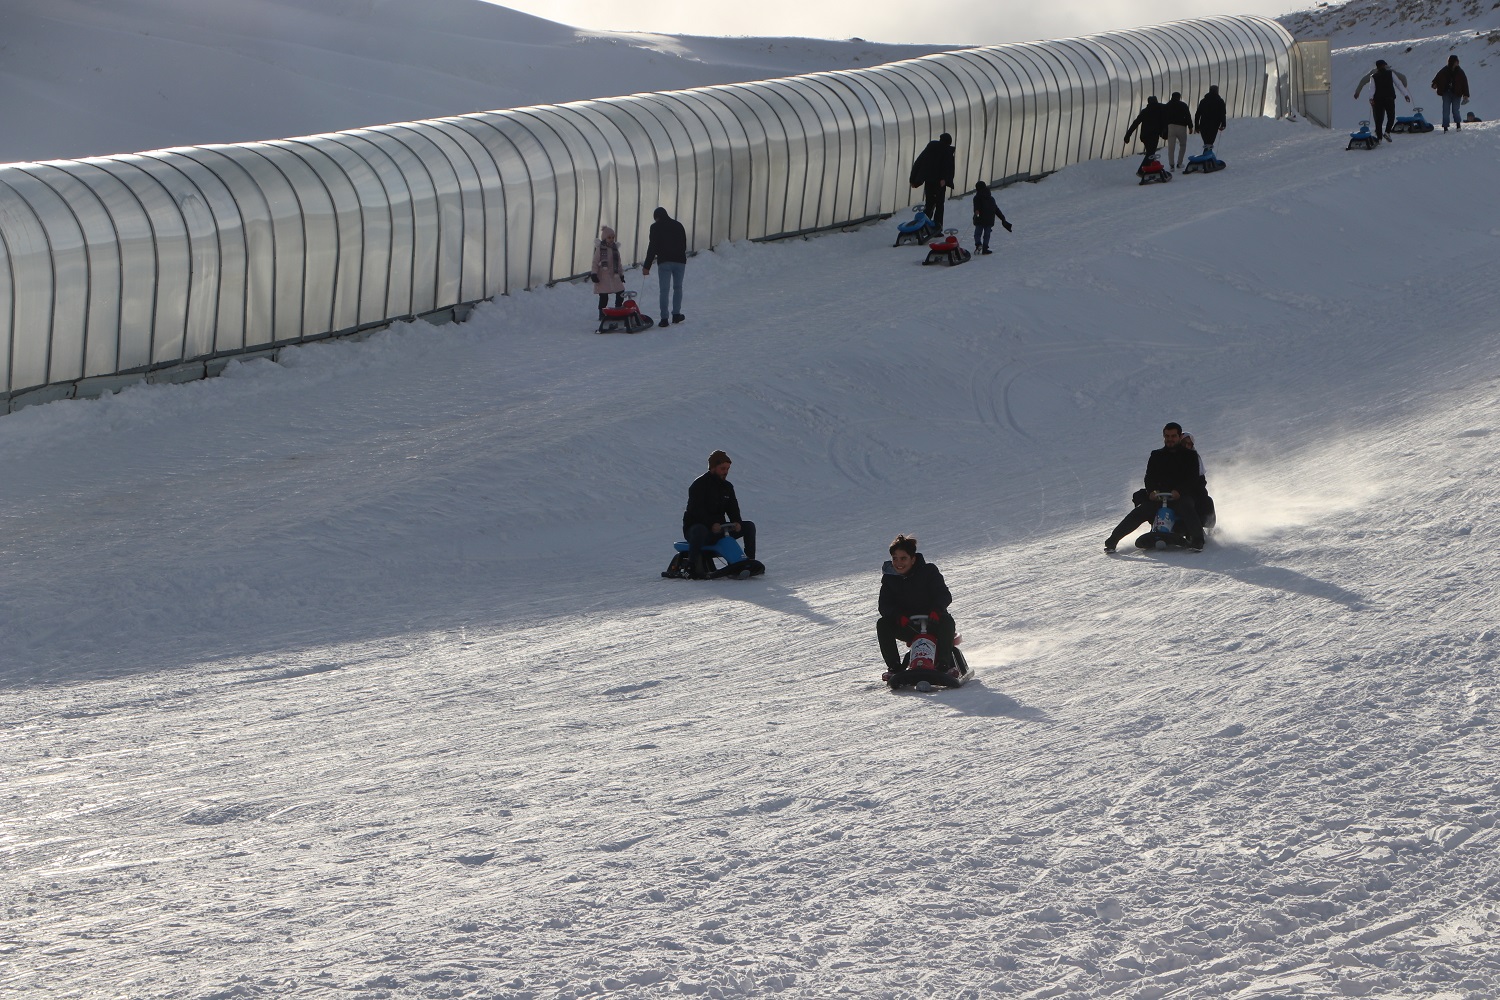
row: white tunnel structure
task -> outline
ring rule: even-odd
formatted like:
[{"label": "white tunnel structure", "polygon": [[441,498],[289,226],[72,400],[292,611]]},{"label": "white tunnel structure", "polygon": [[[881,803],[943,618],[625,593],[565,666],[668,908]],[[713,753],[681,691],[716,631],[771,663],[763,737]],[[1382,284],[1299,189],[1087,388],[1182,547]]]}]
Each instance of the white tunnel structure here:
[{"label": "white tunnel structure", "polygon": [[1304,106],[1303,70],[1292,37],[1272,19],[1221,16],[1072,39],[965,49],[867,69],[468,115],[282,140],[0,166],[0,412],[34,401],[103,392],[138,377],[197,378],[225,359],[419,316],[450,315],[471,303],[586,273],[600,224],[616,228],[627,262],[642,258],[653,208],[663,205],[686,226],[691,249],[825,229],[898,212],[912,203],[909,166],[926,141],[945,131],[955,136],[958,188],[1038,177],[1078,161],[1123,156],[1122,135],[1148,95],[1180,91],[1191,104],[1216,83],[1233,117],[1281,115]]}]

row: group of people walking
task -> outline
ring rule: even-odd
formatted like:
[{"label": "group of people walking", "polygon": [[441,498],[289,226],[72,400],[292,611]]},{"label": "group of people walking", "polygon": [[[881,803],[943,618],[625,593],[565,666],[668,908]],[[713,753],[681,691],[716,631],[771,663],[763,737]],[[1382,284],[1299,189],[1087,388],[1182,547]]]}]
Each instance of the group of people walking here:
[{"label": "group of people walking", "polygon": [[1219,133],[1227,128],[1227,107],[1215,83],[1200,100],[1196,110],[1191,112],[1179,92],[1173,92],[1169,101],[1164,104],[1154,95],[1148,97],[1146,104],[1131,123],[1124,137],[1125,145],[1129,146],[1138,130],[1147,158],[1152,157],[1162,145],[1166,143],[1168,167],[1182,168],[1187,154],[1187,136],[1195,131],[1202,138],[1204,149],[1211,149]]}]

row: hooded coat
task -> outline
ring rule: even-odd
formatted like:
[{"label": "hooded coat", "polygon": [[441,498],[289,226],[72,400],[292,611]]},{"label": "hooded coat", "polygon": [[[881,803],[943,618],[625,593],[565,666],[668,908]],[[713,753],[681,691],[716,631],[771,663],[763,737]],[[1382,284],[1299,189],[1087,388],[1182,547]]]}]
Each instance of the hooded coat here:
[{"label": "hooded coat", "polygon": [[1125,135],[1125,141],[1128,142],[1139,127],[1142,142],[1152,139],[1163,140],[1168,136],[1168,120],[1167,107],[1152,96],[1131,124]]},{"label": "hooded coat", "polygon": [[1004,217],[987,185],[982,181],[977,183],[973,201],[973,220],[975,225],[988,229],[993,227],[997,219],[1005,221]]},{"label": "hooded coat", "polygon": [[931,183],[941,183],[952,187],[955,170],[955,148],[941,139],[935,139],[929,142],[913,163],[910,178],[911,187],[916,187]]},{"label": "hooded coat", "polygon": [[1199,101],[1193,120],[1195,130],[1201,133],[1206,130],[1222,130],[1227,123],[1227,107],[1223,99],[1219,94],[1215,84]]},{"label": "hooded coat", "polygon": [[1471,97],[1467,77],[1462,68],[1456,64],[1443,66],[1432,80],[1432,89],[1440,95],[1451,93],[1463,98]]},{"label": "hooded coat", "polygon": [[912,569],[905,575],[896,572],[888,561],[882,577],[878,606],[880,617],[894,620],[904,616],[927,614],[932,611],[946,611],[952,602],[952,596],[941,573],[935,565],[927,562],[921,553],[917,553]]},{"label": "hooded coat", "polygon": [[647,271],[658,258],[663,263],[687,263],[687,238],[684,227],[679,221],[672,219],[663,206],[654,210],[654,221],[649,229],[648,246],[643,265]]},{"label": "hooded coat", "polygon": [[614,230],[606,226],[601,228],[601,238],[595,241],[591,270],[593,281],[593,289],[596,294],[616,294],[625,291],[624,274],[619,247]]}]

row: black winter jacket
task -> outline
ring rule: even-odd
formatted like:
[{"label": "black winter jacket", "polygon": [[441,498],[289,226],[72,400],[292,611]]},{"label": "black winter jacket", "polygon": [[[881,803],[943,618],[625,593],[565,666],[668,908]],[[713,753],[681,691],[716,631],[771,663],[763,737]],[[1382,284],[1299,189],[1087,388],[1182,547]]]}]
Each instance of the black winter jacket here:
[{"label": "black winter jacket", "polygon": [[644,269],[649,269],[656,260],[666,263],[687,263],[687,239],[684,226],[678,221],[670,218],[666,218],[655,222],[650,226],[647,252],[643,264]]},{"label": "black winter jacket", "polygon": [[741,521],[740,510],[734,488],[727,479],[721,479],[710,470],[699,477],[690,485],[688,499],[683,518],[684,536],[693,524],[709,525]]},{"label": "black winter jacket", "polygon": [[912,568],[905,576],[896,572],[889,561],[885,563],[879,598],[880,617],[895,620],[901,617],[923,614],[936,610],[945,612],[952,602],[952,596],[939,569],[918,553]]},{"label": "black winter jacket", "polygon": [[1432,83],[1432,89],[1440,95],[1452,93],[1465,98],[1470,96],[1469,87],[1466,74],[1460,66],[1444,66],[1434,77]]},{"label": "black winter jacket", "polygon": [[1144,486],[1151,492],[1166,492],[1177,491],[1184,496],[1199,500],[1206,491],[1206,479],[1200,473],[1200,462],[1197,453],[1184,447],[1178,447],[1154,449],[1150,454],[1144,478]]},{"label": "black winter jacket", "polygon": [[1227,107],[1222,97],[1210,91],[1200,100],[1193,120],[1195,128],[1200,132],[1206,128],[1222,129],[1227,122]]},{"label": "black winter jacket", "polygon": [[1125,141],[1129,142],[1138,127],[1143,141],[1153,137],[1163,140],[1167,135],[1167,126],[1168,120],[1166,106],[1159,102],[1148,102],[1133,121],[1125,134]]},{"label": "black winter jacket", "polygon": [[990,190],[986,188],[975,193],[973,202],[974,224],[986,228],[993,227],[997,219],[1005,222],[1005,217],[999,208]]},{"label": "black winter jacket", "polygon": [[951,185],[955,171],[955,151],[953,147],[945,144],[939,139],[931,140],[914,161],[909,181],[914,187],[931,182],[940,182]]},{"label": "black winter jacket", "polygon": [[1186,126],[1191,129],[1193,125],[1193,116],[1186,102],[1180,99],[1170,100],[1166,104],[1167,121],[1169,125],[1179,125]]}]

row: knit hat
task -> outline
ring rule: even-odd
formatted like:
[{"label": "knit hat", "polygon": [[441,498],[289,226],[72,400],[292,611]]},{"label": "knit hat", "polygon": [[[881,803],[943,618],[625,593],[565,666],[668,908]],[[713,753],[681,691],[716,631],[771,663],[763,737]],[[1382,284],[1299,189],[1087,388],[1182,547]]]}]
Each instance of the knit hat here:
[{"label": "knit hat", "polygon": [[940,141],[945,145],[952,145],[952,136],[948,133],[945,132],[940,135]]},{"label": "knit hat", "polygon": [[720,464],[731,463],[729,456],[722,450],[716,450],[708,457],[708,466],[711,470]]},{"label": "knit hat", "polygon": [[601,229],[602,238],[607,241],[613,241],[616,237],[616,233],[610,226],[603,226]]},{"label": "knit hat", "polygon": [[1382,59],[1377,59],[1375,63],[1376,67],[1380,68],[1384,68],[1388,65],[1386,61]]}]

